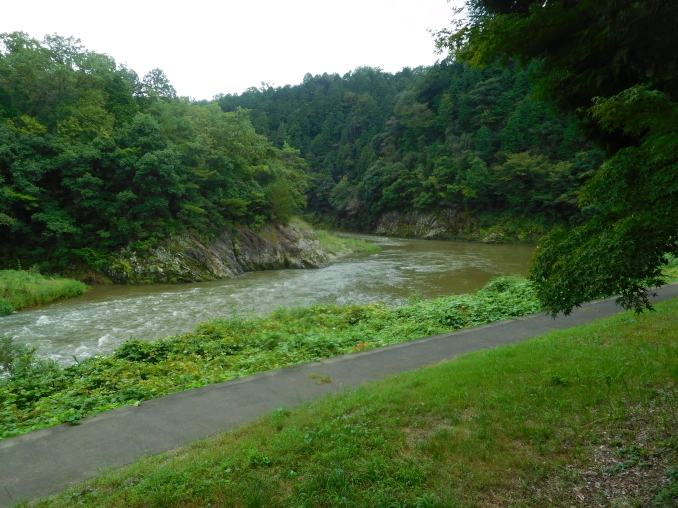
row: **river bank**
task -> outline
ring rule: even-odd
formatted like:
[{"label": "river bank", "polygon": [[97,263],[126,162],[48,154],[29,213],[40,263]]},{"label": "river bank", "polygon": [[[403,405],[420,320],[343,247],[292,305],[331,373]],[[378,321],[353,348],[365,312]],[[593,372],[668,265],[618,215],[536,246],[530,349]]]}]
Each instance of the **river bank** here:
[{"label": "river bank", "polygon": [[[678,299],[656,304],[657,311],[639,316],[628,312],[572,329],[558,331],[523,343],[458,356],[454,360],[368,384],[320,400],[296,409],[280,406],[266,417],[203,441],[146,459],[123,469],[111,471],[34,506],[48,507],[77,506],[120,507],[165,506],[362,506],[451,507],[468,506],[637,506],[663,508],[674,506],[678,493],[678,448],[675,442],[678,408],[674,394]],[[311,386],[315,380],[325,389],[346,381],[332,365],[316,365],[312,368],[332,372],[332,378],[317,376],[278,373],[277,379]],[[144,414],[144,405],[119,414],[120,435],[125,435]],[[345,360],[360,365],[373,362],[376,355],[368,354]],[[53,441],[78,435],[79,429],[62,428]],[[25,448],[44,445],[34,439],[25,443]],[[530,320],[499,325],[524,327]],[[259,384],[270,385],[271,378],[258,376]],[[174,398],[174,404],[187,403],[188,397]],[[91,478],[94,467],[88,466],[84,478]],[[115,417],[98,422],[109,427]],[[172,433],[163,420],[156,425]],[[597,312],[574,312],[591,317]]]},{"label": "river bank", "polygon": [[74,297],[82,294],[89,288],[83,283],[75,280],[52,276],[44,276],[37,272],[18,270],[0,270],[0,316],[4,316],[25,308],[48,304],[57,300]]},{"label": "river bank", "polygon": [[67,274],[74,278],[89,279],[93,282],[111,282],[121,284],[139,284],[196,282],[230,278],[247,272],[288,268],[318,268],[327,265],[330,256],[323,248],[313,230],[302,224],[291,222],[286,225],[274,224],[264,225],[255,231],[246,227],[235,227],[223,230],[213,237],[203,237],[188,233],[172,235],[152,245],[140,247],[134,244],[102,257],[88,266],[75,267]]},{"label": "river bank", "polygon": [[[125,284],[138,284],[192,282],[191,278],[198,280],[211,280],[227,278],[253,271],[292,268],[319,268],[325,266],[332,258],[354,252],[375,251],[380,248],[359,239],[335,236],[325,231],[313,231],[304,222],[283,227],[263,228],[258,235],[249,230],[240,231],[237,242],[235,233],[229,234],[230,250],[226,249],[224,256],[234,258],[226,261],[217,259],[201,242],[187,235],[171,237],[163,244],[142,253],[129,249],[117,252],[108,259],[104,271],[98,271],[86,265],[63,270],[61,274],[44,275],[35,270],[0,270],[0,316],[5,316],[19,310],[46,305],[55,301],[82,295],[89,288],[83,281],[93,284],[109,284],[115,282]],[[209,244],[213,250],[217,242],[225,242],[225,235]]]},{"label": "river bank", "polygon": [[244,319],[237,317],[219,319],[199,325],[192,332],[151,342],[136,340],[127,342],[106,356],[88,358],[66,367],[37,356],[35,351],[5,339],[4,370],[11,375],[0,379],[0,439],[64,422],[76,423],[84,416],[168,394],[281,367],[320,359],[538,312],[539,306],[528,281],[515,277],[502,277],[494,280],[477,293],[430,300],[413,300],[407,305],[391,308],[379,303],[364,305],[321,305],[279,310],[269,315]]},{"label": "river bank", "polygon": [[452,209],[448,209],[435,212],[429,212],[416,210],[394,211],[383,214],[377,222],[374,228],[375,234],[412,238],[476,241],[483,243],[519,243],[536,244],[548,231],[550,227],[540,220],[523,217],[498,217],[486,215],[480,216]]},{"label": "river bank", "polygon": [[534,245],[556,225],[540,217],[525,217],[506,215],[476,214],[451,208],[434,211],[414,210],[392,210],[381,215],[374,223],[362,223],[350,218],[343,221],[334,222],[326,217],[308,216],[309,221],[334,230],[358,231],[363,233],[403,238],[433,240],[454,240],[469,241],[490,244],[525,244]]}]

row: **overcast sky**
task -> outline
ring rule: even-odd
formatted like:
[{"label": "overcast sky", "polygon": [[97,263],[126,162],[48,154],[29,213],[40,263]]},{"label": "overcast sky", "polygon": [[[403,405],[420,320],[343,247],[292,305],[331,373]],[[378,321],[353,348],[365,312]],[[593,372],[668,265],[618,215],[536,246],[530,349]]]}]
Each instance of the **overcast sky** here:
[{"label": "overcast sky", "polygon": [[392,73],[408,66],[430,65],[441,57],[434,54],[434,42],[426,28],[438,29],[448,26],[452,18],[452,8],[457,3],[444,0],[346,0],[334,1],[310,0],[225,0],[219,1],[195,0],[178,3],[165,0],[117,0],[113,2],[90,0],[33,0],[4,2],[0,19],[0,32],[24,31],[38,40],[51,33],[79,38],[87,49],[113,56],[117,63],[125,63],[141,76],[153,68],[162,68],[180,95],[209,100],[218,93],[239,93],[264,81],[276,86],[300,83],[306,73],[336,72],[343,74],[360,66],[379,67]]}]

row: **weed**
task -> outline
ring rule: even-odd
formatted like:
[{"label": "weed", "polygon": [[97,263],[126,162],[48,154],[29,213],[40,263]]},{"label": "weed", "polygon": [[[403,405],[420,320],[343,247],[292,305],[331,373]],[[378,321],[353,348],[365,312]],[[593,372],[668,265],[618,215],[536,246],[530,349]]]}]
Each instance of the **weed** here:
[{"label": "weed", "polygon": [[346,254],[354,252],[363,252],[378,251],[382,249],[378,246],[367,242],[363,240],[344,236],[339,237],[323,230],[316,230],[315,232],[320,243],[323,249],[327,252],[334,255],[342,254]]},{"label": "weed", "polygon": [[678,467],[672,467],[665,473],[666,483],[652,499],[654,506],[658,508],[669,508],[678,506]]},{"label": "weed", "polygon": [[[325,506],[452,508],[460,506],[645,506],[671,508],[678,494],[678,445],[674,434],[678,424],[678,402],[674,389],[678,362],[678,299],[656,305],[657,313],[639,316],[633,324],[622,315],[574,329],[557,332],[520,344],[467,354],[452,361],[358,387],[353,391],[292,410],[278,408],[264,420],[172,453],[146,459],[91,482],[96,495],[77,496],[78,504],[91,507],[206,506]],[[73,493],[41,502],[44,507],[73,507]],[[606,467],[626,462],[618,472],[605,474]],[[136,363],[156,368],[159,364]]]}]

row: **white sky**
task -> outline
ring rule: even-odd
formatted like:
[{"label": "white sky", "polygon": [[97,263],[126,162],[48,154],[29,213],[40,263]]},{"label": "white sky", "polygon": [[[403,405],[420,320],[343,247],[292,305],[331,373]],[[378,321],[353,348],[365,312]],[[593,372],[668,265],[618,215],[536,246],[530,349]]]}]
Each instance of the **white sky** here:
[{"label": "white sky", "polygon": [[344,0],[334,1],[312,0],[194,0],[186,2],[167,0],[28,0],[3,2],[0,18],[0,32],[22,31],[39,40],[51,33],[79,38],[87,49],[110,55],[119,63],[125,63],[141,76],[154,68],[162,68],[179,95],[208,100],[218,93],[239,93],[264,81],[276,86],[300,83],[306,73],[316,74],[337,72],[343,74],[360,66],[379,67],[388,72],[395,72],[407,66],[430,65],[441,57],[434,54],[434,41],[426,28],[439,29],[449,25],[456,0],[448,4],[446,0]]}]

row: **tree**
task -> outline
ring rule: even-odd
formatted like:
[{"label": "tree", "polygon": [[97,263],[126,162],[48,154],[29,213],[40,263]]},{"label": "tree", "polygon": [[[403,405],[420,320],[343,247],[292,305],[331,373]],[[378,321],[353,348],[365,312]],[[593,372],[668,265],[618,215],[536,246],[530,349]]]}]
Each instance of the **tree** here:
[{"label": "tree", "polygon": [[491,176],[486,164],[482,159],[474,155],[470,155],[463,160],[467,167],[463,168],[457,175],[457,183],[466,203],[484,203],[487,199],[488,194],[491,181]]},{"label": "tree", "polygon": [[505,210],[518,209],[531,214],[538,211],[542,215],[548,215],[551,210],[561,206],[561,196],[567,192],[568,177],[572,164],[561,161],[553,164],[545,155],[534,156],[528,152],[514,154],[507,154],[503,162],[493,167],[495,191],[498,197],[506,201]]},{"label": "tree", "polygon": [[142,81],[142,85],[144,89],[144,93],[149,97],[158,97],[166,99],[172,99],[177,97],[176,91],[165,74],[161,69],[156,68],[148,72],[144,77]]},{"label": "tree", "polygon": [[439,48],[448,50],[458,58],[483,66],[499,59],[519,59],[522,63],[537,62],[535,77],[539,96],[548,100],[561,110],[576,115],[583,133],[606,150],[607,158],[581,191],[579,204],[590,216],[586,223],[575,228],[555,230],[542,241],[535,254],[531,275],[544,306],[554,316],[561,311],[567,314],[576,306],[601,296],[620,295],[618,301],[622,306],[640,311],[651,308],[648,298],[652,288],[663,284],[661,270],[666,254],[678,254],[678,107],[678,10],[672,0],[466,0],[467,17],[453,28],[436,34]]},{"label": "tree", "polygon": [[494,152],[493,143],[494,145],[493,135],[490,129],[484,124],[476,133],[475,144],[475,150],[483,160],[488,160]]},{"label": "tree", "polygon": [[[156,68],[141,80],[135,72],[123,66],[118,67],[110,56],[87,51],[77,39],[50,35],[40,42],[21,32],[0,35],[0,247],[0,267],[21,258],[27,264],[42,263],[45,269],[80,261],[99,263],[109,252],[136,241],[144,248],[168,234],[189,230],[199,234],[214,235],[227,224],[255,225],[267,220],[283,221],[306,205],[307,166],[298,151],[283,144],[281,150],[255,131],[247,111],[236,107],[226,114],[216,103],[199,104],[179,97],[163,72]],[[262,96],[270,94],[268,89],[257,93]]]}]

